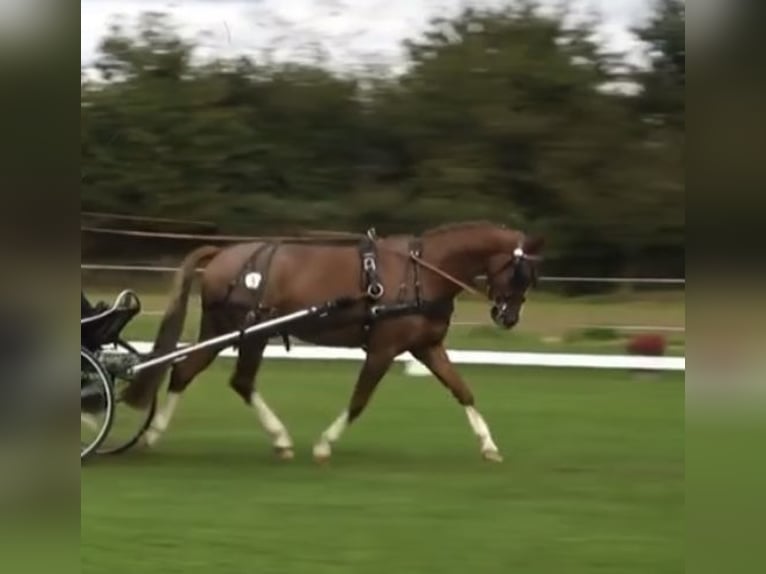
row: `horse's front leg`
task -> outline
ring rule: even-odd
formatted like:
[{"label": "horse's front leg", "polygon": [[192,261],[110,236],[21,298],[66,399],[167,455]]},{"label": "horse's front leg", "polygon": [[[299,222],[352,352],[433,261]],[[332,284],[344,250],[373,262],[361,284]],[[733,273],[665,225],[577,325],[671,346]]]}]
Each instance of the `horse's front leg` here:
[{"label": "horse's front leg", "polygon": [[475,407],[475,401],[472,393],[451,362],[443,346],[441,344],[412,352],[413,356],[426,366],[453,395],[456,399],[465,409],[469,423],[474,433],[478,437],[482,454],[485,459],[494,462],[502,462],[502,457],[492,437],[490,429],[483,417]]}]

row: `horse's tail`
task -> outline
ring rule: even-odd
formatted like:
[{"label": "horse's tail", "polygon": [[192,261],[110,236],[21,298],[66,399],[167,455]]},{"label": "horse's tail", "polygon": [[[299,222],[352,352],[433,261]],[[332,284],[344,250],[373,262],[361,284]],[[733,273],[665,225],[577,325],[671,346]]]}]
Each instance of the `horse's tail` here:
[{"label": "horse's tail", "polygon": [[[152,350],[151,356],[157,356],[166,354],[175,350],[181,335],[185,322],[192,282],[196,269],[203,261],[208,260],[220,252],[221,248],[213,246],[203,246],[196,249],[186,256],[175,275],[169,303],[162,318]],[[156,395],[169,364],[164,364],[151,367],[138,373],[126,390],[122,398],[128,405],[138,408],[147,408]]]}]

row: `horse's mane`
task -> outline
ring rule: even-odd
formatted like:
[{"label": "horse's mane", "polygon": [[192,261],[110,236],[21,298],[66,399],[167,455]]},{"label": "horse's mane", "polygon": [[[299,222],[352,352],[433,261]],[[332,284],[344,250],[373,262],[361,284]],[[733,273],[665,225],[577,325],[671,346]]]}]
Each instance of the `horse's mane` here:
[{"label": "horse's mane", "polygon": [[460,231],[486,227],[505,227],[489,220],[474,220],[472,221],[455,222],[443,224],[426,230],[422,233],[422,237],[428,237],[454,231]]}]

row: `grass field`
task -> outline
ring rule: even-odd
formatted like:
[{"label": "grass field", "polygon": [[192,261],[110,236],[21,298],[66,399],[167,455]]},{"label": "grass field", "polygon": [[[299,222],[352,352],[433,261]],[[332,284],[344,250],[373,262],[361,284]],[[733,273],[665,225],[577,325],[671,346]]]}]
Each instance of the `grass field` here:
[{"label": "grass field", "polygon": [[269,574],[478,574],[683,573],[684,481],[684,375],[666,374],[649,377],[614,371],[462,368],[507,460],[498,466],[483,462],[462,410],[432,378],[406,378],[397,365],[382,383],[367,413],[340,439],[330,466],[317,467],[310,458],[311,444],[347,402],[357,366],[337,363],[312,364],[305,372],[290,362],[267,361],[259,377],[264,395],[290,429],[297,446],[296,460],[285,464],[272,458],[269,445],[253,414],[225,386],[231,364],[220,358],[188,391],[167,434],[153,452],[139,451],[85,465],[82,471],[81,532],[82,572],[94,574],[250,573]]}]

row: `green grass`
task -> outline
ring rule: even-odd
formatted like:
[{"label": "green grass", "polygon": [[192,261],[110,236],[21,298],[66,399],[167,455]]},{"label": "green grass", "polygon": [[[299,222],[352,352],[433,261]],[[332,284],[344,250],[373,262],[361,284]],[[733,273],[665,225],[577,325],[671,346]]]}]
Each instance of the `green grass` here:
[{"label": "green grass", "polygon": [[138,451],[86,465],[82,470],[81,551],[83,573],[350,574],[476,573],[480,574],[679,573],[683,571],[684,439],[684,383],[680,374],[635,378],[631,373],[611,371],[475,368],[462,369],[507,461],[497,466],[483,462],[462,410],[432,378],[407,378],[396,365],[380,387],[366,414],[340,439],[329,467],[316,467],[310,458],[310,445],[346,404],[358,366],[346,363],[313,363],[303,371],[292,362],[266,361],[260,376],[262,392],[293,434],[298,457],[288,464],[273,460],[267,440],[254,416],[225,385],[231,363],[220,359],[190,387],[167,434],[153,452]]}]

